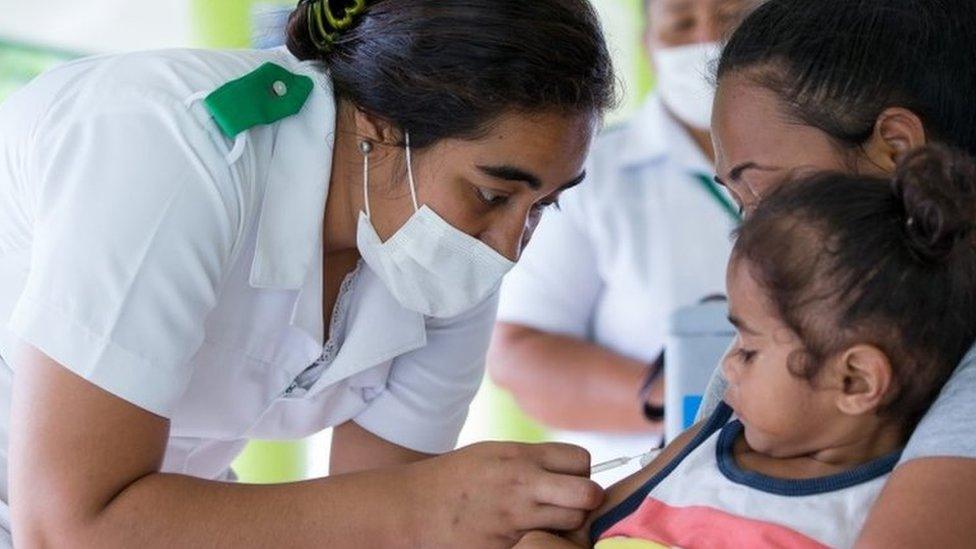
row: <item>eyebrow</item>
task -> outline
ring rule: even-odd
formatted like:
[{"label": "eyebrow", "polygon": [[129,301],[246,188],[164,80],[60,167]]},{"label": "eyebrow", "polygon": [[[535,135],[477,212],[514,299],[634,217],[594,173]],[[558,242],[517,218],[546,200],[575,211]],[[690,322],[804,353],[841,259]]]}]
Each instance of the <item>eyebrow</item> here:
[{"label": "eyebrow", "polygon": [[[741,178],[743,173],[748,170],[771,171],[779,171],[781,168],[773,166],[763,166],[751,161],[737,165],[729,171],[729,180],[733,181],[737,181]],[[726,182],[720,176],[716,175],[714,180],[722,186],[728,186]]]},{"label": "eyebrow", "polygon": [[729,322],[739,330],[739,331],[747,333],[751,335],[758,335],[760,333],[750,327],[743,321],[737,317],[733,315],[729,315],[728,318]]},{"label": "eyebrow", "polygon": [[[523,183],[533,190],[539,190],[543,186],[540,178],[522,169],[511,166],[478,166],[478,169],[488,176],[498,179]],[[580,184],[586,177],[585,171],[572,180],[561,186],[559,190],[566,190]]]}]

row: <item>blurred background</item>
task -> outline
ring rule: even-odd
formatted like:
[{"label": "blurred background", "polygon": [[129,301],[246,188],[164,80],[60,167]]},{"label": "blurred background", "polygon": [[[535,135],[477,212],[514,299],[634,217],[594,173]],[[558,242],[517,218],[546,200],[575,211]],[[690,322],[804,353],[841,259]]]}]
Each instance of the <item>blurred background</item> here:
[{"label": "blurred background", "polygon": [[[25,2],[21,0],[0,0],[0,100],[47,68],[77,57],[144,49],[179,47],[212,47],[219,48],[272,47],[282,44],[282,25],[295,2],[263,0],[157,0],[153,1],[107,0]],[[623,101],[606,122],[612,125],[622,120],[637,107],[652,85],[641,41],[643,25],[642,0],[593,0],[602,18],[621,83]],[[254,441],[234,466],[243,481],[274,482],[324,475],[328,467],[330,433],[326,432],[305,441],[292,442]],[[483,440],[499,439],[535,442],[548,440],[548,432],[522,414],[509,396],[486,381],[472,407],[468,422],[461,436],[460,446]]]}]

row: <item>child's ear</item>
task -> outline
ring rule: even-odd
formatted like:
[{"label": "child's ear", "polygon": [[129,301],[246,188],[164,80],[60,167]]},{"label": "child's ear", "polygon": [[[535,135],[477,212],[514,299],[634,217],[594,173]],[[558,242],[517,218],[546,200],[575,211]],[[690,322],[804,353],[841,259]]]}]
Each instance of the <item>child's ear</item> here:
[{"label": "child's ear", "polygon": [[835,372],[842,385],[836,399],[838,410],[847,415],[862,415],[874,412],[884,404],[893,382],[891,364],[886,354],[877,347],[870,345],[857,345],[844,352]]}]

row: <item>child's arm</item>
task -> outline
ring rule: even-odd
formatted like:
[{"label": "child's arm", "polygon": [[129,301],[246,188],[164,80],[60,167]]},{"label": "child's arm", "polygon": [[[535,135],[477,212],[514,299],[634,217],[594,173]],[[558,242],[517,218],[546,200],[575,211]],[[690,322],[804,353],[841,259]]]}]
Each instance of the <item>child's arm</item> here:
[{"label": "child's arm", "polygon": [[561,537],[547,532],[531,532],[525,535],[515,549],[569,548],[590,547],[589,534],[592,523],[628,497],[671,462],[699,432],[705,421],[702,421],[684,432],[673,441],[646,467],[607,489],[605,501],[602,506],[590,514],[583,526],[574,531],[565,533]]}]

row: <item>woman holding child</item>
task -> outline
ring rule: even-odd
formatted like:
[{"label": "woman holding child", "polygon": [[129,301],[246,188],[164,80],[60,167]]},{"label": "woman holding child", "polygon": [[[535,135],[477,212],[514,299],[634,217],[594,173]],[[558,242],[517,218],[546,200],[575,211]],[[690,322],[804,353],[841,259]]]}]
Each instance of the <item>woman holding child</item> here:
[{"label": "woman holding child", "polygon": [[[976,354],[972,350],[976,279],[976,172],[968,155],[976,154],[976,5],[971,1],[925,0],[772,0],[757,10],[731,37],[718,68],[718,89],[713,120],[718,176],[748,213],[728,275],[730,300],[740,334],[726,358],[705,411],[707,419],[676,441],[648,468],[610,490],[607,501],[588,526],[569,537],[579,543],[609,548],[637,540],[689,547],[708,542],[706,529],[681,530],[690,524],[668,514],[668,502],[719,508],[720,514],[740,510],[779,533],[751,538],[751,546],[781,542],[788,546],[953,547],[970,545],[976,516]],[[571,543],[551,535],[529,534],[522,546],[558,546]],[[724,544],[743,543],[743,526],[724,521]],[[774,516],[773,504],[796,516]],[[832,512],[815,510],[833,497]],[[708,494],[727,498],[719,506]]]}]

